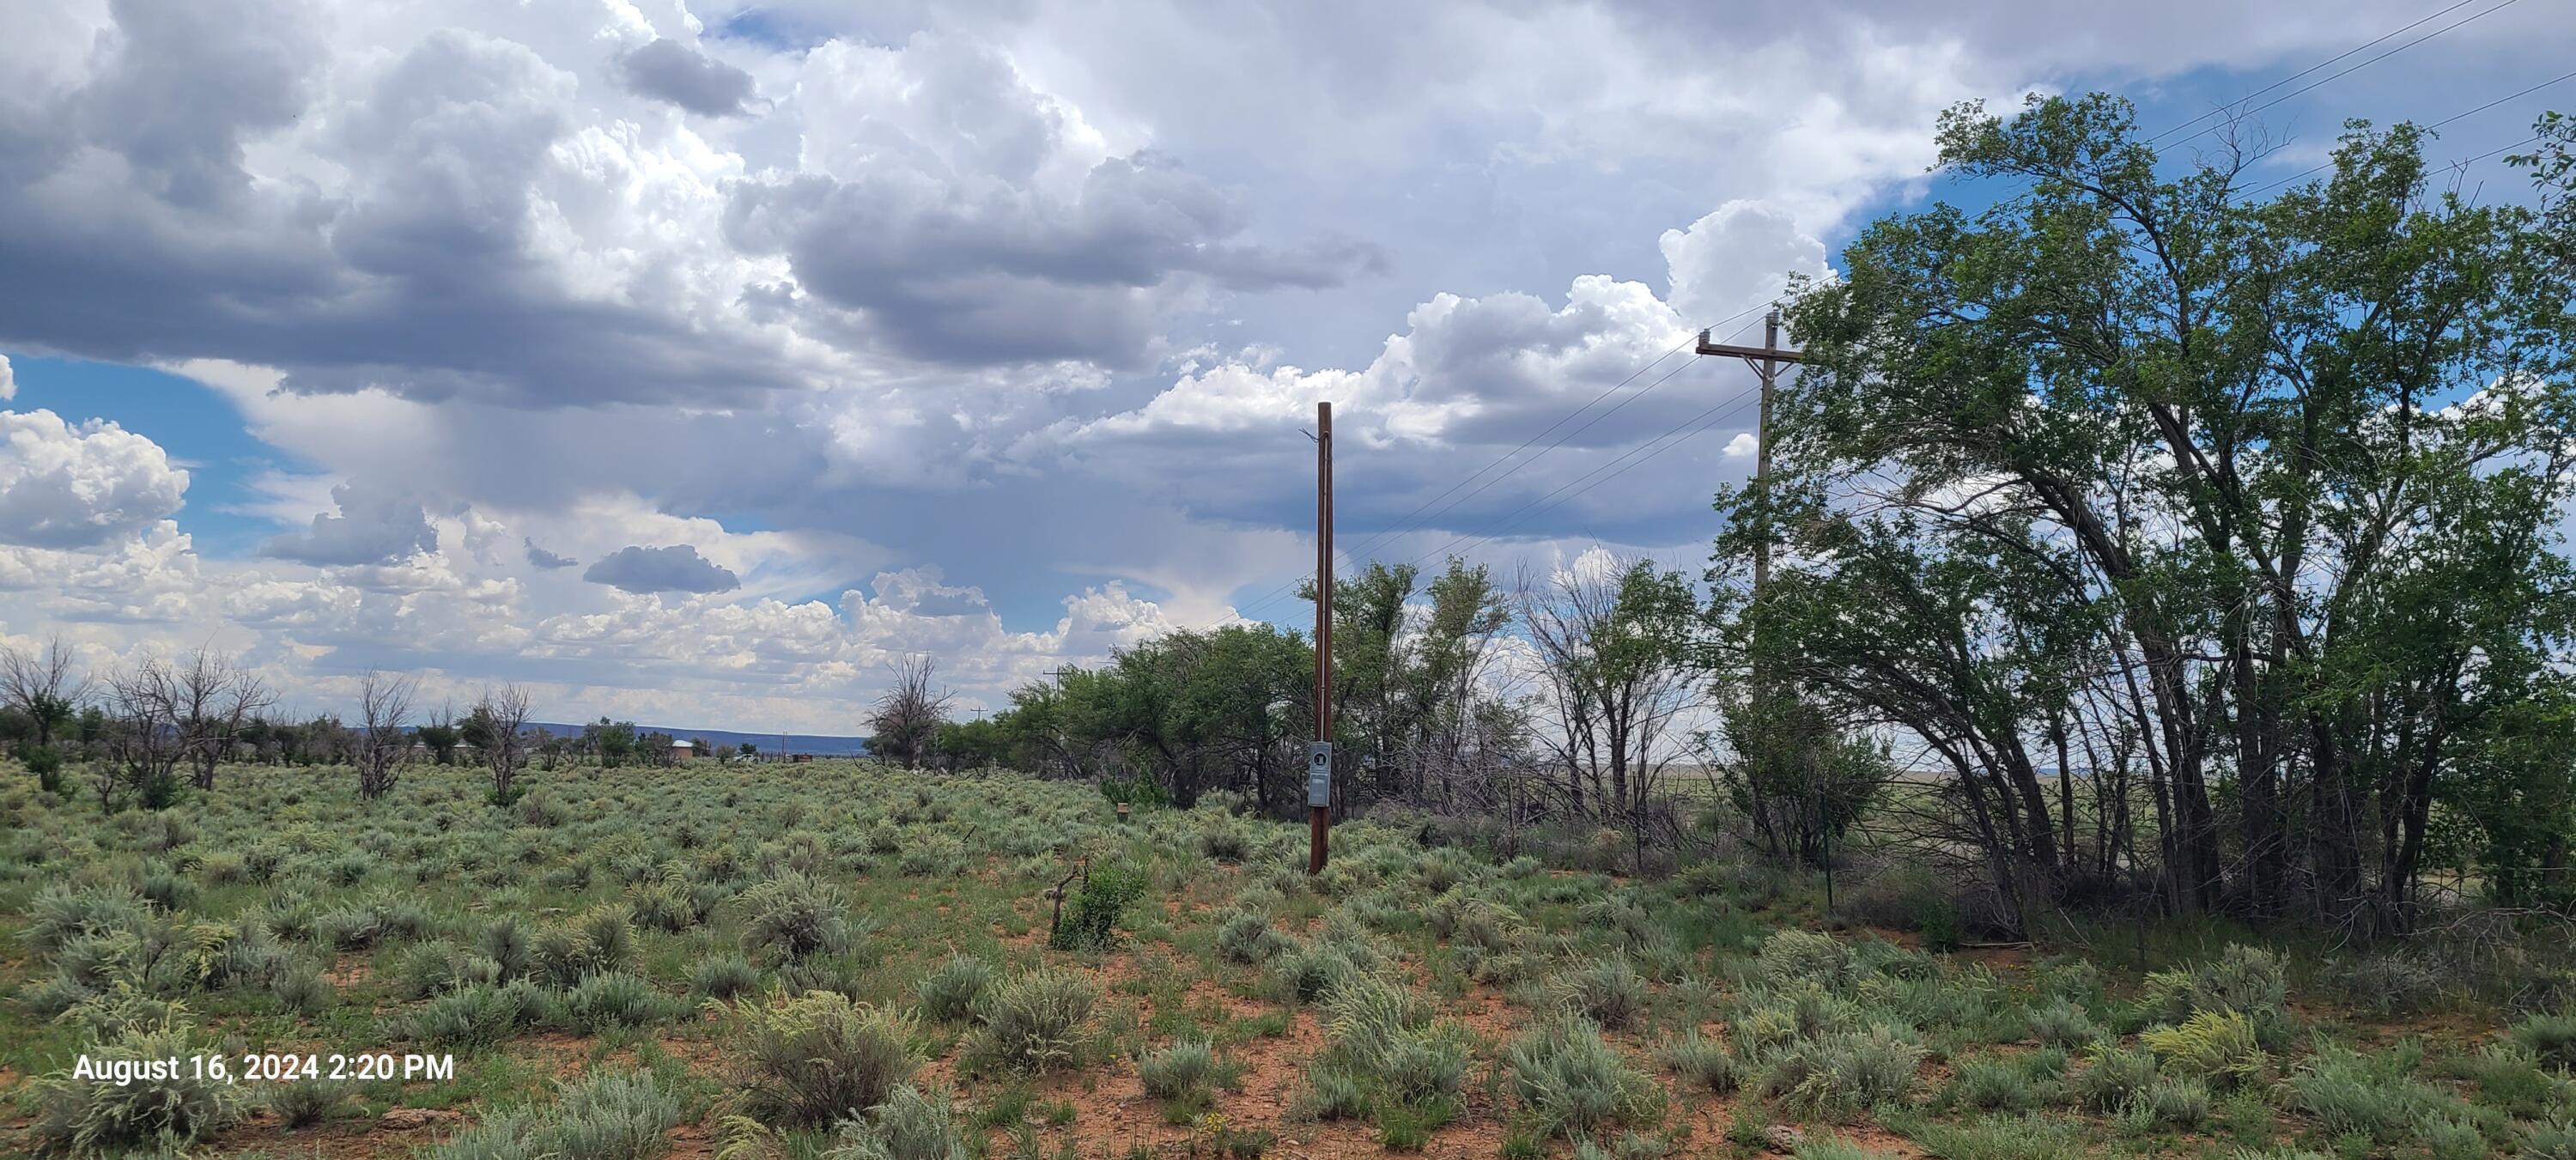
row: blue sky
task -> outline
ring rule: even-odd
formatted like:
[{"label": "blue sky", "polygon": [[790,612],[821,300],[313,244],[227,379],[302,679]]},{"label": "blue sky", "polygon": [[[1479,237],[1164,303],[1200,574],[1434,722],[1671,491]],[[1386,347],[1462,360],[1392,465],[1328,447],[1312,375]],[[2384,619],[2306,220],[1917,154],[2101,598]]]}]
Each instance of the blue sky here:
[{"label": "blue sky", "polygon": [[[1395,559],[1470,537],[1470,555],[1508,575],[1603,547],[1695,566],[1712,529],[1707,496],[1750,466],[1732,422],[1486,541],[1512,514],[1750,385],[1739,367],[1703,359],[1436,520],[1408,513],[1623,378],[1704,321],[1761,302],[1790,270],[1814,273],[1871,217],[1940,199],[1975,207],[1988,191],[1926,176],[1932,115],[1951,101],[2104,88],[2131,96],[2151,131],[2272,85],[2249,132],[2280,146],[2249,181],[2315,165],[2346,118],[2437,120],[2558,75],[2575,18],[2559,5],[2479,0],[2293,81],[2293,75],[2448,6],[2393,3],[2159,6],[1818,4],[1793,23],[1663,3],[1199,8],[698,2],[404,5],[269,0],[220,13],[40,4],[0,60],[23,83],[0,106],[0,335],[18,415],[61,472],[0,483],[69,507],[1,544],[0,643],[70,635],[94,665],[213,640],[310,704],[331,705],[367,665],[400,662],[448,693],[500,678],[540,682],[545,716],[625,715],[842,733],[897,656],[931,653],[970,706],[999,704],[1011,685],[1162,630],[1219,622],[1309,565],[1312,400],[1337,400],[1344,547],[1385,532]],[[2513,143],[2540,109],[2576,105],[2573,80],[2447,126],[2436,159]],[[2460,175],[2482,199],[2521,200],[2521,181],[2492,160]],[[605,557],[687,564],[609,583]],[[1248,611],[1293,625],[1305,606],[1279,599]],[[100,438],[94,418],[149,442]]]}]

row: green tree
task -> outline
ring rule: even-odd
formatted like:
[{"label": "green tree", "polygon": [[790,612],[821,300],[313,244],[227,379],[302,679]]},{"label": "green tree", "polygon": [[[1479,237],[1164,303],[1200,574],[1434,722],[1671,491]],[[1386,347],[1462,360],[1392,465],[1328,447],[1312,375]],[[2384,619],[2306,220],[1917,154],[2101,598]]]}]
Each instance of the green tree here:
[{"label": "green tree", "polygon": [[597,756],[603,766],[613,767],[625,764],[637,756],[637,731],[633,721],[612,721],[607,715],[584,727],[583,747]]},{"label": "green tree", "polygon": [[[1946,205],[1873,223],[1844,253],[1845,277],[1805,289],[1789,313],[1807,365],[1775,401],[1773,487],[1723,494],[1722,567],[1771,534],[1785,564],[1762,599],[1737,606],[1771,640],[1781,673],[1920,738],[1953,768],[1972,829],[2005,879],[2027,874],[2063,890],[2080,870],[2065,768],[2079,745],[2094,777],[2110,754],[2142,764],[2167,894],[2183,906],[2278,914],[2297,902],[2361,928],[2406,925],[2433,805],[2480,778],[2563,779],[2567,771],[2489,761],[2509,722],[2544,720],[2571,625],[2555,531],[2569,488],[2570,243],[2561,200],[2536,208],[2481,203],[2430,187],[2417,129],[2350,127],[2328,178],[2258,202],[2243,196],[2231,155],[2168,168],[2138,133],[2125,103],[2097,97],[2035,100],[2010,119],[1965,105],[1942,118],[1941,166],[1998,194],[1976,214]],[[2059,803],[2049,802],[2034,749],[2059,753]]]}]

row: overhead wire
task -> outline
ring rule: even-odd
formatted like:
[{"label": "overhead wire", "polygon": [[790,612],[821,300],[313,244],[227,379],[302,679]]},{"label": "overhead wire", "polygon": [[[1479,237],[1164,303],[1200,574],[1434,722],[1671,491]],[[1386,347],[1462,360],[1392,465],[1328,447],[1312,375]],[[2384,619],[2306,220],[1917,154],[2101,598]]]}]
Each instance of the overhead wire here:
[{"label": "overhead wire", "polygon": [[[1575,437],[1666,382],[1690,362],[1683,362],[1528,458],[1434,510],[1426,510],[1461,487],[1516,456],[1697,340],[1701,331],[1691,335],[1514,448],[1415,507],[1398,521],[1423,517],[1402,528],[1389,527],[1347,552],[1355,558],[1395,537],[1421,530],[1432,521],[1512,474],[1532,466]],[[1254,622],[1249,613],[1266,606],[1313,579],[1311,572],[1272,589],[1201,628],[1210,629],[1235,621]],[[1769,297],[1716,321],[1707,329],[1744,319],[1771,304]],[[1732,333],[1739,333],[1751,324],[1747,322]]]},{"label": "overhead wire", "polygon": [[[2517,4],[2521,0],[2501,0],[2501,2],[2339,71],[2260,104],[2234,112],[2232,116],[2249,116],[2277,106],[2289,100],[2463,26]],[[2213,123],[2176,140],[2187,141],[2212,131],[2218,126]],[[2150,139],[2150,144],[2158,144],[2182,126]],[[2227,107],[2223,106],[2212,113],[2227,112]],[[2457,5],[2436,16],[2456,9]]]}]

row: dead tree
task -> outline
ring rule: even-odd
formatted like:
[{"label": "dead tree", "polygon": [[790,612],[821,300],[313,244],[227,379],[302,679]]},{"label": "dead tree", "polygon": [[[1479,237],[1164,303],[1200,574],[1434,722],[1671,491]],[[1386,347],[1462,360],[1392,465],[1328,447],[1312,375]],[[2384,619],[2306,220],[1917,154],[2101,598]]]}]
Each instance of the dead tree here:
[{"label": "dead tree", "polygon": [[176,791],[177,767],[189,756],[179,722],[180,682],[167,663],[148,654],[132,666],[112,673],[107,679],[108,727],[102,739],[106,759],[95,764],[94,786],[102,812],[114,810],[119,789],[130,790],[148,809],[168,806]]},{"label": "dead tree", "polygon": [[172,722],[191,771],[194,788],[205,792],[214,788],[217,768],[238,739],[247,720],[274,702],[274,697],[263,681],[223,655],[202,648],[169,674],[172,702]]},{"label": "dead tree", "polygon": [[497,689],[485,688],[467,716],[464,740],[476,746],[492,778],[492,800],[504,807],[517,799],[517,777],[526,764],[528,747],[524,734],[531,712],[530,698],[523,688],[511,683]]},{"label": "dead tree", "polygon": [[20,711],[32,722],[34,747],[50,748],[57,730],[70,721],[86,694],[88,683],[74,675],[74,659],[68,645],[58,636],[49,640],[40,652],[0,646],[0,705]]},{"label": "dead tree", "polygon": [[363,675],[360,688],[359,721],[356,738],[358,783],[360,798],[372,801],[390,793],[396,782],[395,765],[409,745],[407,731],[417,679],[408,675],[390,675],[371,668]]},{"label": "dead tree", "polygon": [[906,657],[892,666],[896,682],[876,702],[866,721],[871,731],[870,750],[879,756],[901,761],[906,768],[915,768],[934,751],[940,726],[944,723],[952,694],[944,688],[932,691],[935,662],[925,656]]},{"label": "dead tree", "polygon": [[1694,700],[1684,636],[1694,597],[1677,573],[1658,572],[1649,561],[1612,559],[1600,562],[1581,560],[1544,578],[1522,577],[1517,593],[1518,613],[1534,652],[1542,694],[1535,703],[1542,723],[1533,736],[1559,779],[1555,788],[1569,813],[1641,826],[1675,748],[1666,733]]}]

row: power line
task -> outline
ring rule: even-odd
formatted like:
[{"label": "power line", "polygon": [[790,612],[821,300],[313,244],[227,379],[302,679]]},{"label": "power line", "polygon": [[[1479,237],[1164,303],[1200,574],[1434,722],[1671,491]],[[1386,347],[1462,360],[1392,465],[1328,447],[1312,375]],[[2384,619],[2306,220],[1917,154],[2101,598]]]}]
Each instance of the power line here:
[{"label": "power line", "polygon": [[[1697,340],[1696,334],[1667,350],[1510,451],[1455,482],[1397,520],[1412,522],[1402,528],[1389,527],[1351,550],[1354,557],[1361,556],[1392,538],[1420,530],[1432,520],[1479,494],[1508,475],[1531,466],[1587,429],[1654,389],[1688,363],[1680,364],[1576,429],[1565,434],[1533,456],[1425,515],[1427,508],[1524,451]],[[1202,632],[1235,621],[1254,622],[1248,613],[1272,603],[1312,577],[1294,578],[1202,627]],[[1765,307],[1771,301],[1767,298],[1718,320],[1714,325],[1740,320]]]},{"label": "power line", "polygon": [[[2438,129],[2536,92],[2576,78],[2576,71],[2569,71],[2422,127],[2428,130]],[[2295,174],[2245,191],[2245,196],[2251,197],[2291,184],[2333,167],[2335,162],[2329,160]],[[2445,168],[2458,168],[2528,144],[2539,139],[2535,136],[2518,143],[2501,147],[2483,154],[2446,163]]]},{"label": "power line", "polygon": [[[2235,116],[2250,116],[2276,106],[2291,99],[2392,56],[2470,23],[2495,13],[2520,2],[2520,0],[2501,0],[2501,2],[2449,24],[2341,70],[2275,98],[2262,104],[2241,110]],[[2166,137],[2193,123],[2206,118],[2214,114],[2226,111],[2226,106],[2218,109],[2167,131],[2150,140],[2150,144],[2159,143]],[[2464,5],[2456,4],[2451,8],[2445,9],[2412,25],[2406,26],[2410,29],[2455,10]],[[2185,135],[2177,140],[2187,141],[2207,133],[2218,126],[2212,124]],[[2254,94],[2249,94],[2247,99],[2296,77],[2288,78]],[[2385,36],[2370,43],[2376,44],[2389,38]],[[2312,68],[2298,75],[2303,76],[2316,70]],[[2371,45],[2365,45],[2360,48],[2367,48]],[[2344,58],[2337,56],[2336,61]],[[2401,28],[2398,32],[2407,31]],[[2343,56],[2350,56],[2349,52]]]},{"label": "power line", "polygon": [[[1758,395],[1758,388],[1748,389],[1584,475],[1527,504],[1493,532],[1471,538],[1463,535],[1438,549],[1415,559],[1416,563],[1447,552],[1462,544],[1470,546],[1494,540],[1518,528],[1527,519],[1545,513],[1655,458],[1662,453],[1718,426],[1725,412],[1737,409]],[[1581,482],[1583,486],[1550,502],[1545,502]]]},{"label": "power line", "polygon": [[2236,99],[2160,132],[2149,139],[2151,144],[2191,126],[2222,114],[2231,106],[2245,102],[2281,86],[2295,81],[2457,10],[2482,1],[2478,0],[2459,0],[2449,6],[2293,74],[2241,95]]},{"label": "power line", "polygon": [[[1248,620],[1252,619],[1246,614],[1253,610],[1263,607],[1274,601],[1300,581],[1291,581],[1289,585],[1276,589],[1256,600],[1245,605],[1233,615]],[[1519,470],[1537,462],[1537,457],[1533,457],[1530,461],[1512,469],[1496,475],[1484,484],[1460,497],[1449,506],[1454,508],[1457,503],[1462,503],[1478,494]],[[1620,404],[1620,407],[1658,386],[1680,372],[1683,368],[1693,364],[1684,363],[1676,365],[1642,389]],[[1615,407],[1597,417],[1590,423],[1585,423],[1585,429],[1619,409]],[[1359,556],[1366,550],[1365,546],[1361,549],[1354,549],[1355,558]],[[1575,434],[1579,434],[1583,428],[1578,428],[1576,432],[1569,433],[1568,438]],[[1418,530],[1418,526],[1414,528],[1409,528],[1404,531]],[[1443,507],[1443,511],[1450,510]]]}]

